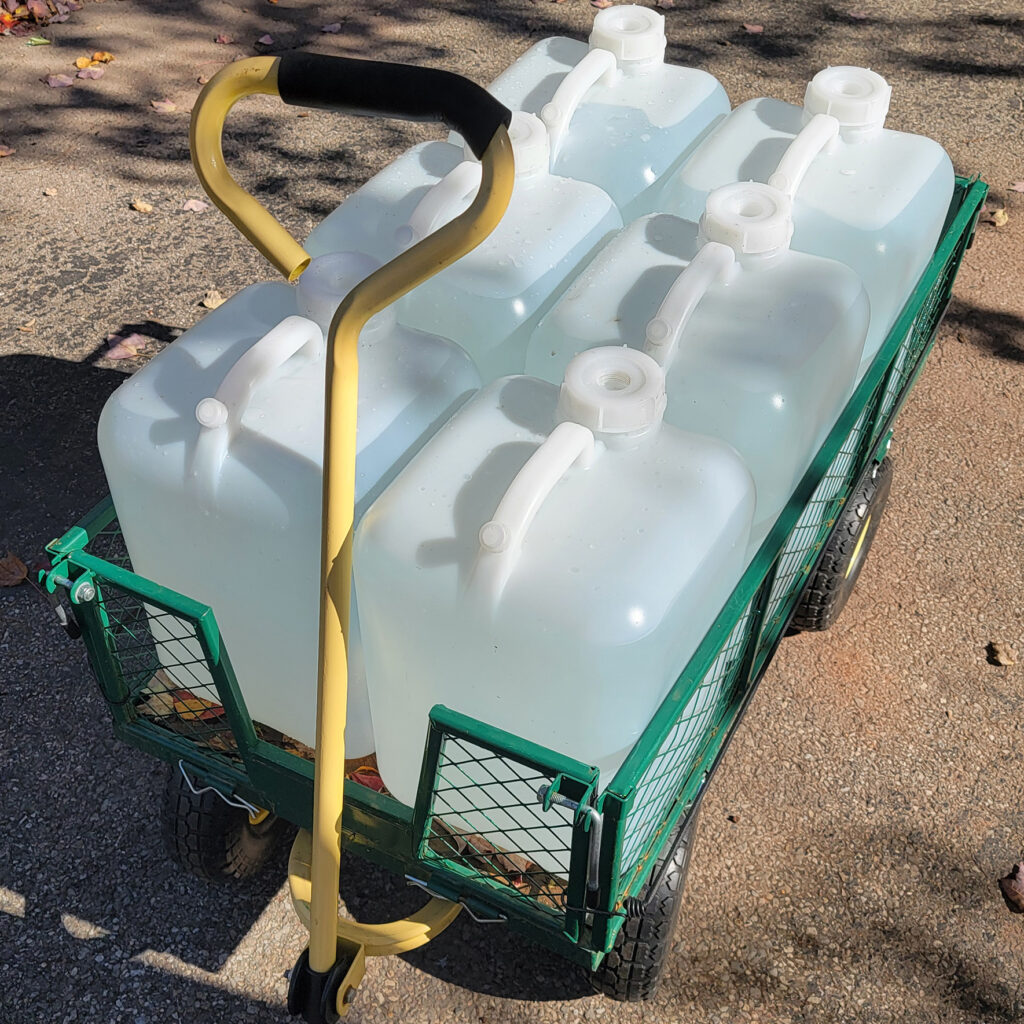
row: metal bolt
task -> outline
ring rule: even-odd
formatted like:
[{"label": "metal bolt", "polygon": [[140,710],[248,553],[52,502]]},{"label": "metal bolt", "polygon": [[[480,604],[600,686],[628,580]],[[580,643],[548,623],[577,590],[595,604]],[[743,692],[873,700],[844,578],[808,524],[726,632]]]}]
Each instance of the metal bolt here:
[{"label": "metal bolt", "polygon": [[84,583],[77,588],[74,594],[75,600],[80,603],[92,601],[96,595],[95,587],[90,583]]}]

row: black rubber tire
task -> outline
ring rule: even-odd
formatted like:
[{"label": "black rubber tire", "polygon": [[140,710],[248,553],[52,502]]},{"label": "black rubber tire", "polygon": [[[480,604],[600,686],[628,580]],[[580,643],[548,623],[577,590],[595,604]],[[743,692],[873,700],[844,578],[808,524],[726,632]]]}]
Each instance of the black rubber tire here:
[{"label": "black rubber tire", "polygon": [[166,784],[163,823],[165,844],[172,859],[189,872],[202,879],[215,882],[254,877],[260,873],[277,849],[289,829],[288,822],[273,815],[253,826],[246,810],[230,806],[213,790],[196,795],[190,790],[176,764],[171,770]]},{"label": "black rubber tire", "polygon": [[806,584],[797,604],[790,626],[790,632],[824,631],[834,624],[851,596],[881,520],[892,485],[893,467],[889,459],[885,458],[863,477],[848,500],[825,546],[821,559]]},{"label": "black rubber tire", "polygon": [[[695,840],[700,809],[699,804],[691,816],[685,829],[679,830],[666,855],[672,862],[656,892],[645,891],[642,898],[647,902],[642,916],[627,919],[618,936],[614,947],[590,977],[594,990],[616,1001],[637,1002],[649,999],[654,996],[658,988],[680,914],[683,894]],[[659,861],[651,877],[656,879],[663,862]]]}]

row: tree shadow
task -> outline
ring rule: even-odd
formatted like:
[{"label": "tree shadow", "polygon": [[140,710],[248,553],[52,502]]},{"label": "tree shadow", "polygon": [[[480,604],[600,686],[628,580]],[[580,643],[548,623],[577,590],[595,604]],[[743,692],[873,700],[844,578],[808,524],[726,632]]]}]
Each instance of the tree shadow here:
[{"label": "tree shadow", "polygon": [[1024,318],[1018,315],[976,306],[954,298],[946,314],[945,321],[949,327],[955,330],[957,339],[1001,359],[1015,363],[1024,363]]}]

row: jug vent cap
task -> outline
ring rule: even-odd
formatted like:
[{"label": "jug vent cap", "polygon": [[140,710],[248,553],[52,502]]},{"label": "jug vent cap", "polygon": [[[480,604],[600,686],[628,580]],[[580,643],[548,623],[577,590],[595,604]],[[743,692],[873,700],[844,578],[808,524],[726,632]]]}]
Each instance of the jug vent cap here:
[{"label": "jug vent cap", "polygon": [[515,164],[515,173],[517,177],[549,170],[550,162],[550,143],[547,127],[537,115],[521,111],[513,111],[509,131],[509,137],[512,144]]},{"label": "jug vent cap", "polygon": [[866,68],[847,66],[837,66],[824,69],[816,74],[806,87],[803,110],[810,116],[821,113],[829,114],[837,118],[842,128],[879,128],[883,126],[889,109],[892,88],[881,75]]},{"label": "jug vent cap", "polygon": [[355,286],[383,265],[372,257],[359,251],[329,253],[314,257],[298,279],[296,286],[296,299],[299,313],[316,322],[326,334],[339,303]]},{"label": "jug vent cap", "polygon": [[653,358],[638,350],[626,347],[604,346],[587,350],[576,356],[567,367],[559,398],[558,411],[561,419],[574,421],[597,433],[614,434],[633,434],[645,432],[661,423],[666,404],[665,373]]},{"label": "jug vent cap", "polygon": [[756,182],[740,182],[723,186],[709,193],[700,223],[700,233],[706,241],[719,242],[730,246],[739,254],[760,254],[788,248],[793,231],[791,199],[784,193],[769,185]]},{"label": "jug vent cap", "polygon": [[666,47],[664,17],[651,9],[636,5],[625,5],[606,8],[598,12],[594,20],[589,40],[590,47],[608,50],[621,62],[663,60]]}]

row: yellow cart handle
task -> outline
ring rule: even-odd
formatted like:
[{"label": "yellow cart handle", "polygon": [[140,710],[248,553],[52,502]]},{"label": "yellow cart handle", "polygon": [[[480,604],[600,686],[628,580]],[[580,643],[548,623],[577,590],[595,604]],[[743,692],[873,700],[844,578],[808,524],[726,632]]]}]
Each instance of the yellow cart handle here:
[{"label": "yellow cart handle", "polygon": [[371,927],[375,942],[367,945],[367,927],[337,918],[344,777],[344,735],[348,684],[345,635],[348,629],[355,480],[358,338],[363,325],[376,313],[477,246],[498,224],[508,205],[514,181],[514,160],[507,131],[512,113],[480,87],[456,74],[430,69],[297,52],[280,58],[250,58],[225,67],[208,83],[194,108],[190,136],[194,165],[205,190],[248,239],[292,282],[302,273],[311,258],[269,212],[233,180],[225,167],[221,142],[224,120],[234,103],[249,94],[279,95],[285,102],[368,115],[442,121],[461,133],[482,164],[481,185],[469,209],[359,283],[340,303],[329,328],[326,364],[319,652],[313,826],[308,883],[296,873],[292,882],[309,906],[310,944],[294,969],[288,1009],[316,1023],[345,1012],[366,955],[410,948],[427,941],[455,918],[459,906],[439,899],[411,919]]}]

